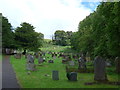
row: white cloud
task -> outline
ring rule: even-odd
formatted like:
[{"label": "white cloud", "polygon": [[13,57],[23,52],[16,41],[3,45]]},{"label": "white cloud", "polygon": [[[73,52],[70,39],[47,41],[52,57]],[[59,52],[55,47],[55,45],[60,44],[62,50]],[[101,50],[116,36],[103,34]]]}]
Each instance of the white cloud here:
[{"label": "white cloud", "polygon": [[37,28],[35,30],[38,32],[42,32],[45,36],[45,38],[50,38],[51,35],[57,30],[69,30],[76,31],[78,26],[79,21],[83,20],[85,17],[91,13],[91,10],[87,8],[86,8],[81,4],[81,0],[1,0],[0,3],[0,9],[5,17],[6,16],[7,16],[12,25],[15,27],[19,26],[21,22],[26,22],[30,23]]}]

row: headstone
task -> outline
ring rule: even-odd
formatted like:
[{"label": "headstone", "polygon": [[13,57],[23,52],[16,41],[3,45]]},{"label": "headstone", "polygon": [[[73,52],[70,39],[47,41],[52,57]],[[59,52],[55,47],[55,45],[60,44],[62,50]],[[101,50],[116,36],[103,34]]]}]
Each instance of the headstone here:
[{"label": "headstone", "polygon": [[75,72],[68,72],[67,75],[68,80],[73,81],[77,81],[77,73]]},{"label": "headstone", "polygon": [[86,54],[86,61],[90,61],[90,55],[88,51]]},{"label": "headstone", "polygon": [[111,62],[108,58],[106,61],[106,66],[109,67],[111,66]]},{"label": "headstone", "polygon": [[80,59],[78,61],[79,65],[78,69],[86,69],[86,61],[84,57],[80,57]]},{"label": "headstone", "polygon": [[106,69],[105,61],[102,57],[98,56],[97,56],[94,61],[94,80],[99,81],[107,81],[107,77],[105,67]]},{"label": "headstone", "polygon": [[75,62],[73,61],[69,61],[69,65],[72,66],[76,65],[75,64]]},{"label": "headstone", "polygon": [[35,68],[35,64],[33,63],[27,63],[26,68],[27,70],[31,71],[35,71],[36,69]]},{"label": "headstone", "polygon": [[21,53],[16,53],[18,54],[14,54],[14,57],[17,59],[21,59]]},{"label": "headstone", "polygon": [[34,63],[34,57],[33,56],[29,54],[27,57],[27,63]]},{"label": "headstone", "polygon": [[59,80],[59,72],[57,71],[52,71],[52,79],[55,80]]},{"label": "headstone", "polygon": [[41,56],[38,60],[39,65],[41,63],[43,63],[43,58]]},{"label": "headstone", "polygon": [[115,59],[116,71],[118,73],[120,73],[120,57],[116,57]]},{"label": "headstone", "polygon": [[54,63],[54,61],[53,60],[49,60],[48,63]]},{"label": "headstone", "polygon": [[66,64],[68,61],[65,59],[63,59],[62,62],[64,64]]}]

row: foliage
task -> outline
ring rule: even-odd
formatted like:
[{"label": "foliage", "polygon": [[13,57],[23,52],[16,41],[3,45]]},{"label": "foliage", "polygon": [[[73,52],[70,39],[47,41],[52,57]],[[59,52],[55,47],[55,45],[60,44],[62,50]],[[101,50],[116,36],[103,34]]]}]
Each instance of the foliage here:
[{"label": "foliage", "polygon": [[6,17],[2,16],[2,20],[1,19],[0,21],[2,21],[2,46],[4,48],[13,48],[14,47],[13,43],[14,45],[14,34],[12,30],[12,26],[11,25]]},{"label": "foliage", "polygon": [[91,52],[92,56],[100,55],[104,57],[110,58],[113,57],[120,56],[119,51],[120,53],[120,24],[119,26],[120,18],[120,2],[112,2],[114,3],[106,2],[101,2],[101,4],[97,7],[96,11],[95,11],[88,16],[82,21],[79,23],[78,27],[78,31],[74,33],[71,39],[71,43],[72,47],[78,51],[78,52],[82,52],[86,53],[87,52]]},{"label": "foliage", "polygon": [[72,31],[68,31],[66,32],[63,30],[57,30],[56,32],[55,30],[53,42],[56,44],[54,45],[59,45],[63,46],[70,45],[70,40],[72,33]]},{"label": "foliage", "polygon": [[39,33],[35,32],[34,28],[35,29],[31,24],[30,24],[25,22],[21,24],[21,27],[17,27],[15,31],[15,39],[18,46],[24,49],[32,50],[36,51],[38,48],[42,46],[42,44],[44,36],[42,33]]}]

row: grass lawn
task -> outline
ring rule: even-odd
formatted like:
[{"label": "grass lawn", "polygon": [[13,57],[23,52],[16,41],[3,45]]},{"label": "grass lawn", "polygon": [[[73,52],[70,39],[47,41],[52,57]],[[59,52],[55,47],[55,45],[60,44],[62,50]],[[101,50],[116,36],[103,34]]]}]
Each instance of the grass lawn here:
[{"label": "grass lawn", "polygon": [[[100,84],[88,85],[84,85],[85,82],[93,82],[94,80],[94,74],[92,73],[78,73],[78,78],[77,76],[78,81],[74,82],[68,81],[67,77],[66,76],[65,64],[62,64],[61,62],[62,58],[57,58],[52,65],[52,63],[45,62],[40,65],[42,66],[37,66],[37,71],[32,72],[32,70],[30,75],[27,74],[26,65],[26,60],[24,56],[23,55],[21,59],[16,59],[12,56],[11,55],[10,62],[11,62],[14,69],[16,73],[17,78],[22,88],[118,88],[118,86],[116,85]],[[118,76],[117,74],[112,72],[113,73],[108,72],[107,76],[110,81],[116,81],[118,80]],[[56,81],[52,80],[52,71],[54,70],[58,70],[59,72],[59,80]],[[36,58],[35,60],[35,64],[38,65],[38,62]],[[45,56],[50,57],[49,59],[52,59],[50,55],[48,54]],[[46,74],[50,76],[45,76]],[[46,59],[48,60],[48,58]],[[114,69],[113,67],[112,69]],[[109,70],[108,68],[107,70]]]}]

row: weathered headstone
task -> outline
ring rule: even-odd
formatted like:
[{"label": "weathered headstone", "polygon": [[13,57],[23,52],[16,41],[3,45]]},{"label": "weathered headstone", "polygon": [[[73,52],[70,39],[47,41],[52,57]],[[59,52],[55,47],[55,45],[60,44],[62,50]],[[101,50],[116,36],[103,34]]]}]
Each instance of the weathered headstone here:
[{"label": "weathered headstone", "polygon": [[18,54],[14,54],[14,57],[17,59],[21,59],[22,54],[20,53],[16,53]]},{"label": "weathered headstone", "polygon": [[32,71],[36,70],[35,67],[34,61],[34,57],[33,56],[29,54],[27,57],[27,62],[26,69]]},{"label": "weathered headstone", "polygon": [[80,59],[78,61],[79,65],[78,69],[86,69],[86,61],[84,57],[80,57]]},{"label": "weathered headstone", "polygon": [[69,65],[72,66],[76,65],[75,64],[75,62],[73,61],[69,61]]},{"label": "weathered headstone", "polygon": [[111,62],[108,58],[106,61],[106,66],[109,67],[111,66]]},{"label": "weathered headstone", "polygon": [[43,63],[43,58],[41,56],[38,60],[39,65],[41,63]]},{"label": "weathered headstone", "polygon": [[27,57],[27,63],[34,63],[34,57],[33,56],[29,54]]},{"label": "weathered headstone", "polygon": [[26,69],[30,71],[35,71],[36,69],[35,68],[35,64],[33,63],[27,63],[26,65]]},{"label": "weathered headstone", "polygon": [[105,67],[106,69],[105,61],[102,57],[98,56],[97,56],[94,61],[94,80],[99,81],[107,81],[108,80],[107,77]]},{"label": "weathered headstone", "polygon": [[118,73],[120,73],[120,57],[116,57],[115,59],[116,71]]},{"label": "weathered headstone", "polygon": [[67,64],[68,61],[65,59],[63,59],[62,62],[63,64]]},{"label": "weathered headstone", "polygon": [[77,73],[75,72],[68,72],[67,75],[68,80],[73,81],[77,81]]},{"label": "weathered headstone", "polygon": [[48,63],[54,63],[54,61],[52,60],[48,60]]},{"label": "weathered headstone", "polygon": [[86,61],[90,61],[90,53],[88,51],[86,54]]},{"label": "weathered headstone", "polygon": [[55,80],[59,80],[59,72],[57,71],[52,71],[52,79]]}]

